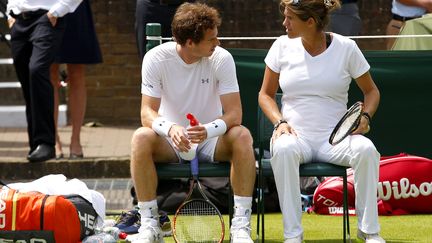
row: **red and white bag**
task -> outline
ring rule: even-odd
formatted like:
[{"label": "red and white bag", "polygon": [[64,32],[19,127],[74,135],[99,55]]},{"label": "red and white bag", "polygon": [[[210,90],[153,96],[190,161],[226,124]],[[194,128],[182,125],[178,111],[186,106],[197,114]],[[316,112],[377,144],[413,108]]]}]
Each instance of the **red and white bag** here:
[{"label": "red and white bag", "polygon": [[[380,166],[380,173],[377,194],[378,192],[378,211],[380,215],[424,214],[428,214],[432,213],[432,176],[432,160],[422,157],[410,155],[404,153],[394,156],[381,157]],[[328,177],[317,188],[314,194],[313,207],[313,211],[319,214],[342,214],[343,198],[343,185],[342,178],[336,177]],[[348,203],[351,215],[354,213],[355,203],[355,194],[352,170],[348,168]]]},{"label": "red and white bag", "polygon": [[21,192],[3,185],[0,189],[0,242],[18,242],[77,243],[89,235],[94,234],[95,219],[97,218],[97,214],[91,203],[79,195],[69,195],[65,196],[59,195],[49,195],[38,192]]}]

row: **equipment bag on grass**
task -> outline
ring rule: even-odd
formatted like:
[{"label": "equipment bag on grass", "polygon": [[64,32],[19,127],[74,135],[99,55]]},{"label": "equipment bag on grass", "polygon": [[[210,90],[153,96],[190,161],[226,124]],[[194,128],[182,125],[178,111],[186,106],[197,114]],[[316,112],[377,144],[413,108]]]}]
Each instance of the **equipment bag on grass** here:
[{"label": "equipment bag on grass", "polygon": [[[429,214],[432,213],[432,176],[432,160],[422,157],[402,153],[394,156],[385,156],[381,157],[379,171],[379,179],[377,191],[378,199],[377,203],[379,215]],[[342,214],[343,196],[343,185],[342,178],[336,177],[328,177],[318,186],[314,194],[313,203],[313,211],[319,214]],[[353,172],[352,169],[348,169],[348,205],[350,210],[350,214],[354,214],[355,202],[355,196]]]},{"label": "equipment bag on grass", "polygon": [[90,203],[79,195],[69,195],[65,196],[57,195],[49,195],[37,192],[20,192],[6,186],[0,187],[0,242],[42,242],[73,243],[81,242],[85,237],[94,233],[95,220],[97,216],[96,212]]}]

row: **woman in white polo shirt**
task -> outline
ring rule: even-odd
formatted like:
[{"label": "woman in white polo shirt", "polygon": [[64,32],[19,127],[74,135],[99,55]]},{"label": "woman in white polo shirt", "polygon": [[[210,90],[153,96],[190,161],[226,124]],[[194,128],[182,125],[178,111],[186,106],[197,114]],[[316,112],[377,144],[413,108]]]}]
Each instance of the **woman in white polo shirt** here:
[{"label": "woman in white polo shirt", "polygon": [[[288,35],[281,36],[274,42],[265,59],[266,67],[262,86],[259,95],[259,104],[266,115],[275,125],[271,147],[271,165],[273,170],[283,217],[285,243],[300,243],[303,239],[303,230],[301,224],[301,201],[299,183],[299,164],[315,161],[330,162],[352,167],[354,172],[356,195],[356,212],[358,216],[358,237],[369,243],[376,242],[385,242],[379,235],[380,227],[378,222],[377,197],[378,170],[380,155],[371,141],[362,135],[368,132],[370,120],[379,105],[380,94],[369,73],[369,65],[354,41],[334,33],[326,33],[324,30],[329,21],[329,13],[341,4],[336,0],[281,0],[281,8],[285,17],[283,24]],[[332,130],[347,109],[348,91],[352,79],[354,79],[364,95],[364,111],[359,127],[353,134],[335,146],[329,144],[328,139]],[[279,86],[283,93],[281,110],[280,112],[274,98]]]}]

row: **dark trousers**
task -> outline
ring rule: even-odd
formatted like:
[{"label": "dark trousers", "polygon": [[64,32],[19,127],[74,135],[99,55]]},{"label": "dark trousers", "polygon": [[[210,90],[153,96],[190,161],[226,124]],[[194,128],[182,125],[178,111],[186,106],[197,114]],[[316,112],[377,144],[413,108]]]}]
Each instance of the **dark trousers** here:
[{"label": "dark trousers", "polygon": [[45,12],[38,14],[21,15],[13,16],[17,19],[11,29],[11,47],[16,73],[22,87],[22,90],[26,105],[26,115],[28,127],[27,127],[29,139],[30,151],[33,151],[38,145],[42,144],[55,145],[54,104],[53,88],[50,81],[49,70],[59,46],[65,27],[62,18],[58,18],[56,26],[53,27],[48,18]]},{"label": "dark trousers", "polygon": [[135,27],[137,42],[138,49],[141,60],[144,56],[146,52],[146,33],[145,29],[147,23],[160,23],[161,27],[162,37],[172,37],[171,28],[171,22],[176,10],[179,5],[175,4],[161,4],[159,0],[137,0],[136,5],[136,18]]}]

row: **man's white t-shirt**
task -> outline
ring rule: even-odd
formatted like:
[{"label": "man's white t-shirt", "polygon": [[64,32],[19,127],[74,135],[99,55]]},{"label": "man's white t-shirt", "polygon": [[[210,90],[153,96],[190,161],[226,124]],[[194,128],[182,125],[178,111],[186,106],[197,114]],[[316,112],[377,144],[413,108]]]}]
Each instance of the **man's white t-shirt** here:
[{"label": "man's white t-shirt", "polygon": [[142,94],[157,98],[161,98],[161,103],[158,113],[169,120],[185,127],[189,124],[185,114],[190,113],[195,115],[200,122],[204,124],[212,121],[222,115],[222,106],[220,100],[220,95],[237,92],[239,92],[239,88],[236,75],[235,64],[232,56],[228,51],[218,46],[210,57],[203,57],[199,61],[192,64],[186,64],[176,52],[176,42],[168,42],[151,49],[144,57],[142,68]]},{"label": "man's white t-shirt", "polygon": [[293,127],[300,137],[312,138],[316,136],[328,136],[339,120],[347,110],[348,94],[349,87],[352,80],[359,77],[368,71],[370,67],[366,60],[354,41],[350,39],[337,34],[333,33],[333,39],[329,47],[322,53],[316,56],[312,57],[304,48],[300,38],[295,38],[291,39],[286,35],[280,37],[274,42],[265,59],[266,65],[273,71],[280,74],[279,79],[279,84],[283,92],[282,103],[282,112],[283,116]]}]

